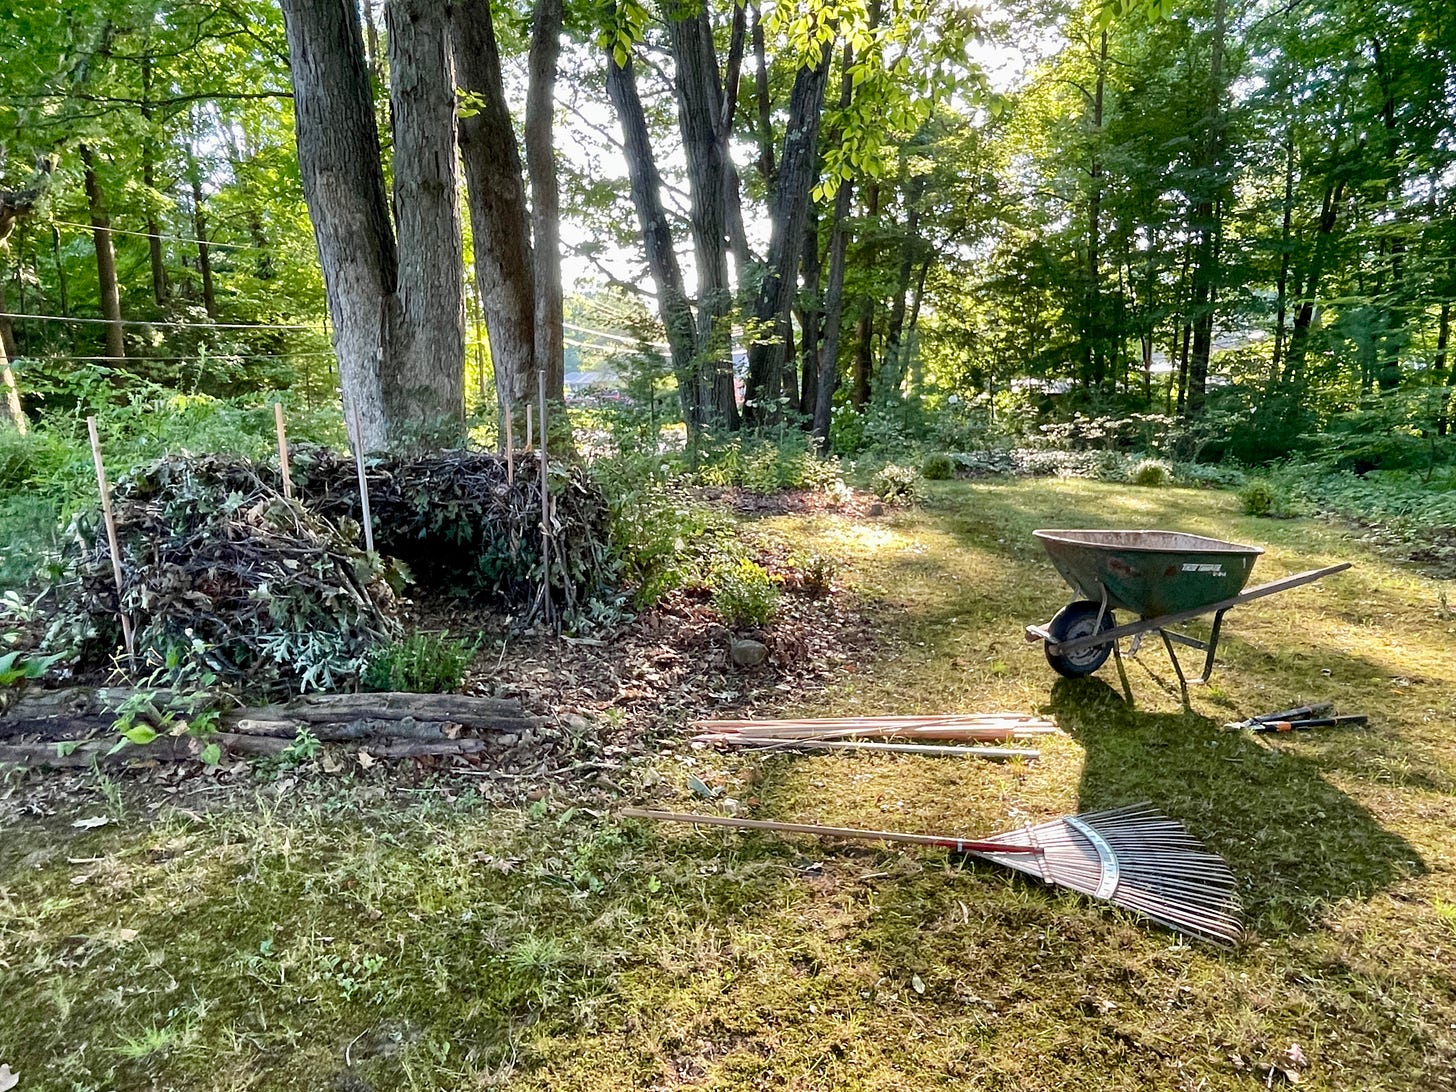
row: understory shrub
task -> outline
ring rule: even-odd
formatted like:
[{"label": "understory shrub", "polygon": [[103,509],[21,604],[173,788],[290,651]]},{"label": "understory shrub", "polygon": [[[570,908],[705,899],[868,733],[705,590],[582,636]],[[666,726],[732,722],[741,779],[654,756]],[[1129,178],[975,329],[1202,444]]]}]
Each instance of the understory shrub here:
[{"label": "understory shrub", "polygon": [[735,630],[757,628],[766,624],[776,609],[779,593],[778,587],[768,572],[760,565],[746,558],[740,558],[735,561],[724,561],[715,567],[709,581],[712,594],[712,604],[728,627]]},{"label": "understory shrub", "polygon": [[884,466],[873,477],[870,484],[871,490],[879,499],[890,505],[914,505],[922,499],[921,479],[918,471],[914,468],[891,463]]},{"label": "understory shrub", "polygon": [[452,639],[447,631],[440,634],[416,633],[374,649],[367,657],[361,676],[361,684],[367,689],[378,691],[401,691],[415,693],[444,693],[458,690],[464,680],[464,674],[478,647],[478,643]]},{"label": "understory shrub", "polygon": [[796,428],[776,442],[772,439],[736,436],[725,444],[704,446],[698,453],[698,467],[692,478],[699,484],[713,486],[736,486],[760,493],[771,493],[788,489],[826,489],[841,481],[841,469],[837,459],[819,457],[811,448],[809,438]]},{"label": "understory shrub", "polygon": [[1171,468],[1165,461],[1154,459],[1143,459],[1134,466],[1128,479],[1135,485],[1146,487],[1164,487],[1171,484],[1173,477]]},{"label": "understory shrub", "polygon": [[1250,479],[1237,493],[1244,512],[1249,515],[1259,517],[1277,517],[1280,500],[1279,496],[1271,482],[1264,478]]},{"label": "understory shrub", "polygon": [[955,469],[955,463],[947,453],[933,453],[925,458],[920,469],[922,476],[927,480],[935,481],[948,480],[953,477]]}]

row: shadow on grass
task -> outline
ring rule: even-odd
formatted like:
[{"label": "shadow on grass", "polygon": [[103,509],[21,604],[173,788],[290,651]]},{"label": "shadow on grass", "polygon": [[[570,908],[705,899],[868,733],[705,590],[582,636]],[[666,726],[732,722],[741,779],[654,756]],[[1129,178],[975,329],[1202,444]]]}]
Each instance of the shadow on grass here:
[{"label": "shadow on grass", "polygon": [[1324,779],[1318,767],[1306,759],[1267,747],[1240,733],[1224,733],[1213,720],[1191,713],[1149,713],[1131,708],[1117,691],[1100,679],[1060,679],[1052,688],[1051,708],[1059,724],[1085,747],[1085,762],[1079,790],[1079,809],[1091,811],[1146,799],[1179,820],[1225,858],[1239,879],[1249,927],[1270,936],[1315,929],[1330,905],[1342,899],[1367,897],[1387,885],[1427,870],[1414,847],[1383,829],[1367,810]]}]

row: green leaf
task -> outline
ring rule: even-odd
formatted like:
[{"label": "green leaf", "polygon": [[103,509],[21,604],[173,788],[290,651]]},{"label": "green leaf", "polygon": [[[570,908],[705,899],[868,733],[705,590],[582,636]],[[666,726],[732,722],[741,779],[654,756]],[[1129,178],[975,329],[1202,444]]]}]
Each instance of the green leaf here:
[{"label": "green leaf", "polygon": [[158,733],[148,725],[137,725],[122,731],[122,736],[129,742],[138,746],[145,746],[158,738]]},{"label": "green leaf", "polygon": [[218,743],[214,742],[206,745],[202,750],[200,756],[201,761],[206,765],[210,767],[215,767],[219,765],[221,760],[221,748]]}]

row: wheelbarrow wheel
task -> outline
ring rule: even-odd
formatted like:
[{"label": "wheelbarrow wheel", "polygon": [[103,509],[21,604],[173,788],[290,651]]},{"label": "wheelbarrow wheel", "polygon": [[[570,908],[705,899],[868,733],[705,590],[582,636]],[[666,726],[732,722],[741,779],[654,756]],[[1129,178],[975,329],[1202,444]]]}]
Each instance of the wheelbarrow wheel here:
[{"label": "wheelbarrow wheel", "polygon": [[[1112,629],[1116,624],[1113,611],[1109,609],[1102,613],[1100,628],[1097,620],[1103,606],[1096,601],[1080,600],[1069,604],[1057,613],[1046,629],[1058,644]],[[1082,648],[1068,654],[1053,650],[1052,641],[1043,645],[1047,661],[1056,672],[1067,678],[1077,678],[1090,675],[1101,667],[1112,653],[1112,642]]]}]

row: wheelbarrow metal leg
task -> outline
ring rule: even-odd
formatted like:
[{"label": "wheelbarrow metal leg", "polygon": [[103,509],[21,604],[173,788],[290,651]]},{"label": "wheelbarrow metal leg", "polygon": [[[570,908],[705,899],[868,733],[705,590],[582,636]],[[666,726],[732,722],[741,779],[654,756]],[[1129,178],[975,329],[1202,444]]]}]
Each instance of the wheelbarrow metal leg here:
[{"label": "wheelbarrow metal leg", "polygon": [[1191,702],[1188,690],[1189,681],[1186,677],[1179,661],[1173,642],[1166,630],[1159,628],[1157,631],[1162,639],[1167,653],[1178,679],[1179,683],[1181,700],[1185,709],[1191,708]]},{"label": "wheelbarrow metal leg", "polygon": [[1209,638],[1206,646],[1207,650],[1205,661],[1201,677],[1191,681],[1197,683],[1206,683],[1212,675],[1215,664],[1215,657],[1225,610],[1219,610],[1215,614]]}]

